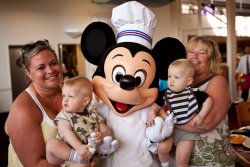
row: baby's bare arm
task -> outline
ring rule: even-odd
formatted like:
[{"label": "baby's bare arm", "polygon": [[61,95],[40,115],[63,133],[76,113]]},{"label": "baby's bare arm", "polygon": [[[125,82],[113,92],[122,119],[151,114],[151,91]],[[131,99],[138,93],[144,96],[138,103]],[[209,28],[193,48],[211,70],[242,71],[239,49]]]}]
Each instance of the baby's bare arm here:
[{"label": "baby's bare arm", "polygon": [[70,124],[70,122],[66,121],[62,121],[60,120],[57,122],[58,126],[58,131],[65,139],[70,146],[75,150],[76,150],[79,155],[83,157],[82,158],[86,160],[87,159],[93,155],[89,152],[87,145],[82,144],[82,143],[78,138],[76,134],[73,130]]},{"label": "baby's bare arm", "polygon": [[154,124],[154,120],[157,114],[161,108],[162,107],[158,106],[155,102],[154,104],[152,104],[150,108],[150,112],[148,117],[147,126],[152,126]]},{"label": "baby's bare arm", "polygon": [[100,127],[100,131],[95,133],[95,134],[96,135],[92,136],[92,140],[94,140],[94,142],[98,144],[102,144],[103,140],[104,137],[110,135],[110,128],[106,125],[104,123],[100,123],[99,125]]},{"label": "baby's bare arm", "polygon": [[207,114],[208,114],[212,107],[213,103],[212,99],[209,97],[208,97],[205,102],[204,102],[200,111],[192,120],[192,125],[196,125],[201,126]]},{"label": "baby's bare arm", "polygon": [[159,115],[164,121],[169,114],[168,112],[170,111],[167,112],[163,110],[165,109],[161,108],[159,112]]}]

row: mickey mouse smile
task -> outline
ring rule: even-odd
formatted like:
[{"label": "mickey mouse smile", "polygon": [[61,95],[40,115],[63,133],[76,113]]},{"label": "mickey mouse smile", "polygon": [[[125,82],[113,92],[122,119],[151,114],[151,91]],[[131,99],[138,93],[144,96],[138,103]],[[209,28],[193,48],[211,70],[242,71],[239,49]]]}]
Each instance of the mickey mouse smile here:
[{"label": "mickey mouse smile", "polygon": [[112,105],[117,112],[123,114],[130,110],[134,105],[131,105],[117,102],[110,100]]}]

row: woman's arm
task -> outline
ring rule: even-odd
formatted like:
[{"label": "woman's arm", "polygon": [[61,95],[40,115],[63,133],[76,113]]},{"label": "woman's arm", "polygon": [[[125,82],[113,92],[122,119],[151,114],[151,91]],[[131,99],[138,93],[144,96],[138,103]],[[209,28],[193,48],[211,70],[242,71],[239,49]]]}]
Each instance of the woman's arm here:
[{"label": "woman's arm", "polygon": [[192,126],[191,120],[188,124],[177,126],[176,127],[186,131],[198,133],[202,133],[210,131],[216,127],[224,118],[227,113],[228,110],[231,103],[228,85],[226,79],[223,77],[218,75],[211,79],[206,89],[206,93],[212,98],[213,104],[211,109],[205,118],[203,123],[202,126]]},{"label": "woman's arm", "polygon": [[26,93],[22,93],[15,101],[12,106],[7,120],[5,126],[6,133],[7,133],[17,155],[24,167],[32,167],[36,166],[37,167],[43,166],[44,167],[53,167],[47,161],[45,157],[45,144],[41,128],[42,114],[39,108],[34,103]]}]

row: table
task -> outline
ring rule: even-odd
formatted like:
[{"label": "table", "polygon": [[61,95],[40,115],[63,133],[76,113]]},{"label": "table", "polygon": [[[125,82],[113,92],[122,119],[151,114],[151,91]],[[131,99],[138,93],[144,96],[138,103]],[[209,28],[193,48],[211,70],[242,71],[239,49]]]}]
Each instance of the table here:
[{"label": "table", "polygon": [[250,166],[250,149],[249,149],[245,147],[241,144],[233,144],[233,148],[236,154],[236,162],[245,167]]},{"label": "table", "polygon": [[[250,148],[248,148],[244,146],[242,145],[244,144],[232,144],[234,150],[236,155],[236,162],[242,166],[245,167],[250,167]],[[250,126],[245,126],[247,127],[242,127],[238,129],[236,129],[230,132],[233,134],[235,134],[244,135],[246,137],[250,138]]]}]

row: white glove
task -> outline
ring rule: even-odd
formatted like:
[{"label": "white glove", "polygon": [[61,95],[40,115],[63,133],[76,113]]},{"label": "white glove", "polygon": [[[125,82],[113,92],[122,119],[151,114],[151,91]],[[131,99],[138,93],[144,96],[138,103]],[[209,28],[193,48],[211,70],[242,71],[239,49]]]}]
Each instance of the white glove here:
[{"label": "white glove", "polygon": [[115,151],[117,150],[119,144],[118,140],[113,140],[111,136],[105,136],[103,140],[103,144],[99,146],[98,147],[97,151],[98,155],[102,158],[106,158]]},{"label": "white glove", "polygon": [[156,117],[154,121],[156,123],[150,127],[147,127],[146,130],[146,136],[151,140],[149,141],[156,142],[162,141],[164,140],[172,134],[174,125],[174,120],[173,113],[170,113],[165,120],[165,121],[160,117]]}]

